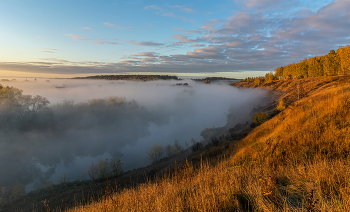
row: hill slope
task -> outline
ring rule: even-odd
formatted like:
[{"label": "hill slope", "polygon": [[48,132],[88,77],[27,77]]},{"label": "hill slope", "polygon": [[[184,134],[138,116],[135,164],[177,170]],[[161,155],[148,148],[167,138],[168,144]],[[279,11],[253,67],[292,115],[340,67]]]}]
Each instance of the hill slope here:
[{"label": "hill slope", "polygon": [[[288,108],[256,128],[239,142],[231,142],[229,136],[223,139],[221,146],[206,149],[196,153],[198,157],[216,149],[222,157],[218,162],[210,162],[206,160],[202,160],[196,163],[184,162],[154,181],[143,184],[134,189],[121,189],[111,195],[106,188],[106,195],[98,201],[84,206],[79,206],[67,211],[248,211],[350,211],[350,164],[349,160],[350,142],[350,90],[349,77],[320,77],[286,81],[276,81],[269,85],[262,85],[258,86],[278,91],[280,96],[284,97]],[[253,87],[249,84],[244,87]],[[243,87],[241,83],[236,85]]]}]

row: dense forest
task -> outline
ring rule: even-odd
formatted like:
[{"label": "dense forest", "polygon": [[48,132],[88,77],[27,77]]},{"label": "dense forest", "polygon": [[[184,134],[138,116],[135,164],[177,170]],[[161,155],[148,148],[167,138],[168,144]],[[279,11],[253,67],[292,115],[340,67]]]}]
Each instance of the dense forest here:
[{"label": "dense forest", "polygon": [[298,63],[294,63],[289,65],[283,66],[275,69],[275,76],[279,79],[285,79],[322,76],[346,75],[350,73],[350,47],[348,44],[347,46],[339,47],[336,51],[332,50],[326,55],[322,56],[317,56],[303,60]]},{"label": "dense forest", "polygon": [[116,80],[128,80],[145,81],[164,80],[178,80],[180,79],[176,76],[162,75],[98,75],[94,76],[82,77],[77,77],[73,79],[97,79]]}]

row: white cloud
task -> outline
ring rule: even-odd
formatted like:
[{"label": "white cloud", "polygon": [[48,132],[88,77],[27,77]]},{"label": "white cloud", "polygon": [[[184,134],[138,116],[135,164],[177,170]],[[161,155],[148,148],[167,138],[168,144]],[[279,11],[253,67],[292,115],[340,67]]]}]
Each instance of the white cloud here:
[{"label": "white cloud", "polygon": [[116,25],[108,22],[101,22],[105,25],[111,27],[116,27]]},{"label": "white cloud", "polygon": [[66,36],[70,36],[72,39],[77,40],[88,40],[88,39],[75,34],[65,34]]},{"label": "white cloud", "polygon": [[186,12],[192,12],[190,13],[195,12],[195,10],[187,7],[188,6],[174,5],[170,7],[178,9],[185,11]]},{"label": "white cloud", "polygon": [[145,10],[152,9],[162,11],[163,9],[155,5],[152,5],[144,7]]}]

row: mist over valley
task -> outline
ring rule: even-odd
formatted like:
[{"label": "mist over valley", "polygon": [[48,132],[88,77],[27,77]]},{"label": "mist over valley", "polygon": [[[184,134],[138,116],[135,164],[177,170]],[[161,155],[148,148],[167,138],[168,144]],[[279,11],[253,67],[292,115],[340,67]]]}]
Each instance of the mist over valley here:
[{"label": "mist over valley", "polygon": [[[175,85],[179,81],[153,81],[147,82],[125,81],[59,79],[48,79],[28,80],[18,79],[11,81],[2,81],[3,91],[8,86],[14,86],[1,96],[0,120],[1,122],[0,159],[0,186],[13,186],[19,183],[26,185],[26,191],[40,188],[48,181],[55,184],[61,182],[63,177],[68,181],[89,179],[88,170],[92,163],[96,163],[101,159],[112,159],[119,158],[125,171],[148,165],[152,162],[146,152],[154,144],[166,146],[171,145],[177,140],[185,150],[192,137],[197,141],[204,140],[200,135],[205,128],[224,126],[228,121],[229,116],[231,125],[252,120],[250,112],[267,93],[260,90],[240,89],[224,84],[217,83],[205,84],[182,79],[181,83],[188,83],[190,86]],[[22,93],[14,88],[22,89]]]}]

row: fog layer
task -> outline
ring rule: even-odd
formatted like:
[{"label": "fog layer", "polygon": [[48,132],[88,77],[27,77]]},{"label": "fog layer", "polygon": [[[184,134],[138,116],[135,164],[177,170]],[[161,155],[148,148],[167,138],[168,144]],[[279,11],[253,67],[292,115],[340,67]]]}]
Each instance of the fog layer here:
[{"label": "fog layer", "polygon": [[265,95],[263,91],[236,88],[228,85],[215,83],[209,84],[196,83],[192,81],[180,81],[190,86],[175,85],[179,81],[159,81],[145,82],[93,80],[42,79],[27,81],[18,78],[16,81],[1,81],[2,86],[12,86],[23,90],[21,97],[17,97],[17,103],[10,102],[10,97],[1,96],[0,121],[0,186],[10,186],[17,183],[30,184],[37,186],[45,179],[49,179],[56,184],[63,175],[69,176],[71,180],[88,178],[86,174],[91,162],[96,161],[101,158],[120,158],[123,164],[123,169],[127,170],[147,165],[151,162],[148,158],[147,151],[154,143],[163,145],[172,144],[176,138],[184,147],[186,142],[193,138],[199,141],[201,131],[205,128],[226,125],[228,113],[232,113],[236,123],[248,121],[250,112]]}]

